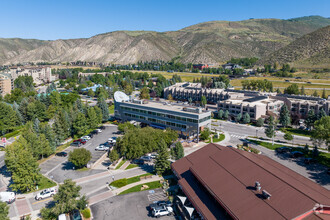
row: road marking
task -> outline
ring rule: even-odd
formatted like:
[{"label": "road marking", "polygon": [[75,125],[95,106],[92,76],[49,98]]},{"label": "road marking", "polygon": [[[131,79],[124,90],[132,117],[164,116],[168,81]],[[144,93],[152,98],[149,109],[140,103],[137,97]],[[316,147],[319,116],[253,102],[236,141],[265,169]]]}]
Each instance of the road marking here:
[{"label": "road marking", "polygon": [[32,203],[32,205],[33,205],[43,202],[48,201],[54,199],[52,197],[42,200]]}]

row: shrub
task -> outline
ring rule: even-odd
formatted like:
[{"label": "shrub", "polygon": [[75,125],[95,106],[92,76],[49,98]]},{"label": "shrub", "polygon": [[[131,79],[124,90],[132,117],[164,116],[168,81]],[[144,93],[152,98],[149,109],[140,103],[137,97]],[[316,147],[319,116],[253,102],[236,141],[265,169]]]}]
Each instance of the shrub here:
[{"label": "shrub", "polygon": [[91,212],[89,208],[87,208],[83,210],[82,209],[81,214],[82,214],[84,218],[90,218],[91,216]]},{"label": "shrub", "polygon": [[73,163],[76,166],[74,167],[80,168],[86,166],[89,161],[91,158],[91,152],[87,150],[84,148],[77,148],[79,149],[74,149],[73,151],[69,153],[69,157],[68,161]]}]

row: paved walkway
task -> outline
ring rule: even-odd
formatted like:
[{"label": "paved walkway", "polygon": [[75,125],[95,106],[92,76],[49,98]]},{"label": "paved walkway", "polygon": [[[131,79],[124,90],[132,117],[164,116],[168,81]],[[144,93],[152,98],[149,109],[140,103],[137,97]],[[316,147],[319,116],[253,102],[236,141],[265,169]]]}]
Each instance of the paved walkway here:
[{"label": "paved walkway", "polygon": [[119,169],[122,170],[124,170],[129,166],[130,162],[128,159]]},{"label": "paved walkway", "polygon": [[126,190],[138,185],[147,183],[157,181],[159,181],[164,178],[154,175],[153,174],[152,178],[142,180],[138,182],[133,183],[117,189],[98,194],[89,198],[89,205],[92,205],[99,202],[111,197],[117,195]]}]

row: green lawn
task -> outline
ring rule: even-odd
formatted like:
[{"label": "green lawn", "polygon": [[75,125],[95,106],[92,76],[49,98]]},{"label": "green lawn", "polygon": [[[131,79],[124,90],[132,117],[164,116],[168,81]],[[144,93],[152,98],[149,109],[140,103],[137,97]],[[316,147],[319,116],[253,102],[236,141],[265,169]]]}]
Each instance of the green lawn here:
[{"label": "green lawn", "polygon": [[109,112],[110,114],[114,114],[114,105],[111,105],[109,108]]},{"label": "green lawn", "polygon": [[131,169],[139,166],[136,164],[129,164],[129,165],[125,170]]},{"label": "green lawn", "polygon": [[287,132],[293,135],[305,136],[306,137],[311,137],[311,132],[309,131],[304,130],[300,129],[290,128],[281,128],[280,130],[283,132]]},{"label": "green lawn", "polygon": [[117,170],[118,169],[128,160],[122,160],[116,167],[115,169]]},{"label": "green lawn", "polygon": [[[325,166],[330,167],[330,153],[319,152],[319,156],[316,159],[318,162],[319,163]],[[284,146],[280,144],[276,144],[272,145],[272,143],[262,142],[263,141],[250,140],[249,138],[249,141],[254,143],[272,150],[274,150],[277,148],[282,147]],[[313,157],[312,151],[310,149],[308,153],[305,153],[303,148],[297,147],[292,147],[293,151],[298,151],[303,152],[305,157]]]},{"label": "green lawn", "polygon": [[39,180],[38,188],[37,190],[26,192],[25,194],[33,192],[42,190],[48,188],[56,186],[57,184],[51,180],[42,175],[42,177],[40,181]]},{"label": "green lawn", "polygon": [[110,182],[110,186],[117,187],[115,188],[120,188],[129,184],[136,183],[134,182],[138,182],[140,181],[140,177],[154,175],[151,173],[148,173],[144,174],[137,176],[129,178],[125,178],[114,181],[111,184]]},{"label": "green lawn", "polygon": [[119,194],[120,195],[136,192],[137,192],[141,191],[141,187],[144,185],[150,186],[149,187],[149,188],[142,191],[154,189],[162,187],[162,186],[159,181],[153,181],[155,182],[151,182],[143,184],[138,185],[128,189],[124,191]]},{"label": "green lawn", "polygon": [[19,136],[21,132],[21,129],[24,127],[22,126],[17,126],[19,127],[15,127],[14,131],[11,132],[4,135],[4,137],[8,138],[7,139],[12,137]]},{"label": "green lawn", "polygon": [[218,138],[214,138],[213,136],[213,143],[219,142],[225,139],[225,135],[224,134],[220,134],[220,137]]}]

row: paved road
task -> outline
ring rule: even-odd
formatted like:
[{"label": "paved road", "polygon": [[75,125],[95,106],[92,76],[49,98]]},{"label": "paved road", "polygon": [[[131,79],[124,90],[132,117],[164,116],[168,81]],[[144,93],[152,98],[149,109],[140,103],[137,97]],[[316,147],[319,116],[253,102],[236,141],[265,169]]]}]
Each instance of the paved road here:
[{"label": "paved road", "polygon": [[[98,173],[103,172],[103,170],[97,170],[77,171],[73,169],[74,167],[72,163],[68,162],[66,158],[53,157],[40,165],[41,173],[46,175],[54,180],[58,183],[62,183],[66,179],[75,179],[91,175]],[[96,162],[100,157],[107,152],[101,151],[95,151],[95,147],[106,142],[109,137],[113,137],[115,132],[117,132],[117,126],[106,126],[106,129],[100,133],[96,135],[84,145],[82,147],[86,148],[87,150],[91,151],[92,155],[92,159],[89,161],[92,163]],[[72,151],[75,147],[70,146],[70,147],[66,149],[67,152]]]},{"label": "paved road", "polygon": [[[256,136],[265,138],[269,138],[265,135],[264,131],[266,129],[262,127],[261,128],[257,127],[240,124],[238,124],[231,122],[217,120],[217,122],[212,121],[212,128],[226,132],[230,134],[231,138],[239,140],[242,140],[248,136]],[[295,144],[301,144],[305,145],[306,143],[310,145],[312,145],[310,138],[301,136],[294,135],[294,140],[293,140]],[[284,136],[284,133],[277,131],[274,140],[277,140],[286,141],[283,136]]]}]

